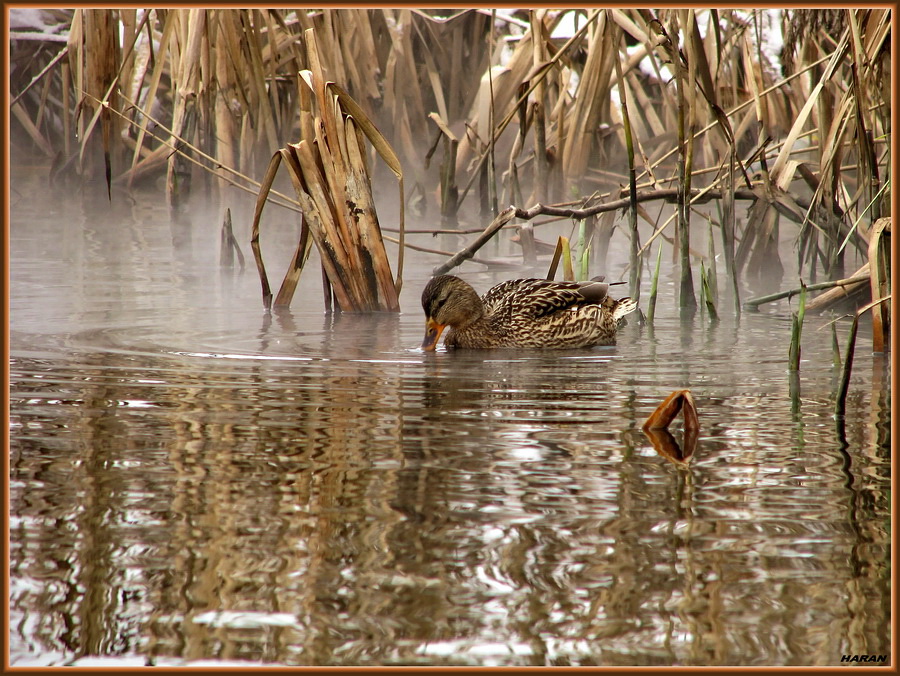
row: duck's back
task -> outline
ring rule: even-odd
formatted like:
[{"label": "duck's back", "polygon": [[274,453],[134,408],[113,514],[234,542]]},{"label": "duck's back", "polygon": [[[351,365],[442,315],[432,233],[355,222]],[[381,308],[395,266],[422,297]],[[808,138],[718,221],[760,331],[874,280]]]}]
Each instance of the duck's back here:
[{"label": "duck's back", "polygon": [[516,279],[504,282],[492,288],[482,298],[488,325],[477,333],[464,331],[448,336],[447,344],[462,347],[502,347],[573,348],[615,344],[615,336],[620,318],[635,308],[636,304],[630,299],[614,300],[607,295],[608,284],[600,282],[562,282],[538,279]]}]

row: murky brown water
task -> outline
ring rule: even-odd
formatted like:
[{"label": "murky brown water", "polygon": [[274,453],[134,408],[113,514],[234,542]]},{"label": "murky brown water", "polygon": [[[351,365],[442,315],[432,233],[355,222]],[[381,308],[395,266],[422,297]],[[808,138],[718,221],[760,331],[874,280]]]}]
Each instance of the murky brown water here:
[{"label": "murky brown water", "polygon": [[[269,316],[262,311],[255,269],[234,275],[218,270],[218,217],[196,217],[190,225],[173,225],[159,195],[130,205],[125,197],[49,204],[35,199],[41,184],[14,175],[11,212],[10,657],[12,665],[268,664],[306,665],[829,665],[845,654],[887,654],[890,649],[890,395],[887,363],[869,352],[870,330],[862,326],[844,429],[832,416],[835,376],[826,318],[807,319],[798,400],[790,399],[786,367],[790,326],[788,305],[711,325],[701,315],[683,325],[674,310],[669,273],[654,326],[626,326],[617,347],[567,352],[419,352],[424,323],[417,297],[437,258],[413,255],[402,295],[403,315],[325,317],[316,266],[305,273],[292,311]],[[639,429],[644,419],[671,390],[693,389],[703,430],[693,458],[682,465],[660,456]],[[469,263],[461,272],[481,290],[513,273],[488,274]],[[243,223],[237,235],[252,266]]]}]

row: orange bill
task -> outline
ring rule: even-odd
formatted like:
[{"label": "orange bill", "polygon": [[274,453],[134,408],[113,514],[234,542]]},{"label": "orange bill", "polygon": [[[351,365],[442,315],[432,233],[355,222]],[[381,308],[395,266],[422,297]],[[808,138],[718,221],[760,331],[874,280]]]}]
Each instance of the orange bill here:
[{"label": "orange bill", "polygon": [[425,351],[434,351],[438,343],[438,341],[446,325],[439,324],[433,319],[429,318],[426,322],[426,333],[421,347]]}]

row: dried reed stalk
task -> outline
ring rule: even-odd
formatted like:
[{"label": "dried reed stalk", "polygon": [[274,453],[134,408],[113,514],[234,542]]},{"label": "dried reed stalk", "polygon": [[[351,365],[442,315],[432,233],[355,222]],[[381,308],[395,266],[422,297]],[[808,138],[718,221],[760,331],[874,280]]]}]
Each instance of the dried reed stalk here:
[{"label": "dried reed stalk", "polygon": [[583,176],[596,149],[593,139],[593,131],[609,120],[607,102],[614,69],[614,61],[618,59],[617,41],[611,39],[615,27],[610,25],[605,12],[594,10],[598,15],[588,34],[586,61],[582,72],[577,95],[567,125],[569,129],[562,151],[564,159],[564,175],[568,178]]},{"label": "dried reed stalk", "polygon": [[[491,12],[468,9],[443,18],[417,9],[238,10],[186,9],[131,10],[74,10],[65,53],[34,60],[34,72],[17,81],[11,117],[19,132],[50,156],[60,146],[84,159],[89,148],[105,143],[112,180],[129,181],[167,171],[171,193],[176,176],[198,175],[198,167],[228,183],[259,172],[287,139],[316,140],[310,90],[298,82],[297,72],[309,68],[301,36],[309,28],[316,32],[321,70],[340,83],[410,162],[421,162],[421,140],[430,134],[428,112],[434,111],[459,140],[454,171],[442,173],[444,214],[460,205],[509,125],[514,125],[505,179],[512,203],[521,204],[519,181],[526,194],[556,185],[557,175],[577,184],[608,183],[618,168],[606,166],[610,157],[627,157],[636,172],[637,203],[664,197],[674,180],[686,196],[680,214],[685,221],[698,201],[722,198],[722,244],[737,311],[739,270],[755,274],[777,253],[779,214],[802,222],[798,253],[802,276],[814,283],[818,269],[830,277],[841,277],[846,243],[867,257],[877,218],[888,215],[890,200],[890,40],[893,14],[886,8],[841,9],[833,26],[797,30],[785,48],[792,59],[786,77],[777,82],[761,57],[762,13],[711,9],[704,37],[695,10],[588,9],[587,20],[563,46],[548,37],[567,11],[532,10],[518,38],[505,68],[499,69],[491,55]],[[681,88],[665,85],[663,38],[651,30],[657,17],[685,49],[669,50],[668,62],[683,70]],[[735,226],[734,200],[749,196],[757,202],[749,222]],[[607,211],[624,196],[611,189],[601,209],[570,208],[582,218]],[[625,57],[611,38],[623,31],[639,43]],[[625,104],[621,126],[608,100],[616,85]],[[150,122],[162,109],[175,117],[151,134]],[[763,179],[751,187],[746,166],[755,161]],[[810,186],[814,197],[808,202],[797,197],[797,180]],[[640,259],[666,226],[656,229],[637,251]],[[685,118],[683,143],[673,142],[679,113]],[[338,219],[338,229],[357,247],[362,241]],[[137,129],[136,135],[122,135],[113,127],[126,121]],[[687,164],[680,177],[671,167],[676,151]],[[786,13],[792,29],[811,15]],[[646,57],[656,75],[647,76],[637,66]],[[534,130],[533,153],[525,154],[527,132]],[[352,265],[364,265],[360,254],[345,251]],[[676,238],[683,264],[685,248],[680,228]],[[114,155],[127,149],[129,162],[120,164]],[[466,186],[454,196],[449,187],[457,182]],[[635,187],[624,204],[633,208]],[[889,323],[882,321],[882,344]],[[421,178],[421,194],[431,192]]]},{"label": "dried reed stalk", "polygon": [[[891,264],[890,257],[891,216],[877,220],[873,227],[870,235],[869,252],[870,286],[873,300],[889,296],[891,292],[890,283]],[[890,343],[890,336],[891,312],[890,305],[876,304],[872,309],[873,339],[873,352],[883,352]]]},{"label": "dried reed stalk", "polygon": [[457,212],[459,204],[458,200],[459,194],[456,178],[456,166],[459,144],[459,140],[448,127],[442,116],[437,113],[432,112],[429,116],[438,127],[443,144],[444,152],[440,173],[440,190],[441,198],[440,203],[442,226],[446,227],[457,224]]},{"label": "dried reed stalk", "polygon": [[[314,137],[290,144],[273,155],[258,197],[251,239],[263,290],[264,305],[270,306],[271,298],[259,243],[259,223],[262,210],[281,161],[286,165],[303,212],[301,239],[275,304],[282,305],[289,303],[307,255],[310,237],[318,248],[328,286],[342,312],[399,311],[399,289],[401,284],[402,256],[398,259],[398,277],[393,280],[377,217],[368,170],[361,147],[365,136],[399,179],[401,206],[403,202],[402,171],[393,150],[355,101],[337,85],[326,82],[313,28],[304,32],[310,70],[301,72],[303,83],[310,88],[315,108],[309,111],[313,121]],[[400,222],[402,240],[403,214],[401,207]]]},{"label": "dried reed stalk", "polygon": [[628,105],[628,99],[619,54],[619,47],[622,37],[622,29],[617,26],[612,30],[615,36],[616,52],[614,59],[623,123],[629,175],[629,198],[630,202],[629,217],[630,250],[629,269],[629,294],[637,302],[640,298],[640,284],[642,261],[638,254],[640,248],[639,235],[637,224],[637,185],[635,163],[635,145]]},{"label": "dried reed stalk", "polygon": [[671,24],[669,32],[659,22],[657,27],[663,36],[668,38],[664,44],[668,51],[675,75],[677,98],[678,170],[678,199],[676,213],[676,238],[678,242],[678,249],[680,276],[679,306],[683,312],[692,313],[697,306],[690,263],[690,185],[694,135],[688,132],[693,106],[693,89],[687,85],[693,84],[693,72],[689,61],[687,70],[682,62],[682,53],[671,37],[675,24]]}]

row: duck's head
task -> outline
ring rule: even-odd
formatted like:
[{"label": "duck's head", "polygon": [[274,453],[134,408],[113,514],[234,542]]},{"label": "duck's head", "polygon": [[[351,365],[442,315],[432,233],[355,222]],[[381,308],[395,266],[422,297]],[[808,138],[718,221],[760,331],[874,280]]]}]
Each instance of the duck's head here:
[{"label": "duck's head", "polygon": [[423,290],[422,304],[426,317],[426,333],[421,348],[426,351],[433,351],[436,347],[443,330],[448,326],[461,329],[482,317],[484,311],[482,302],[476,291],[468,283],[457,277],[449,275],[440,275],[431,279]]}]

